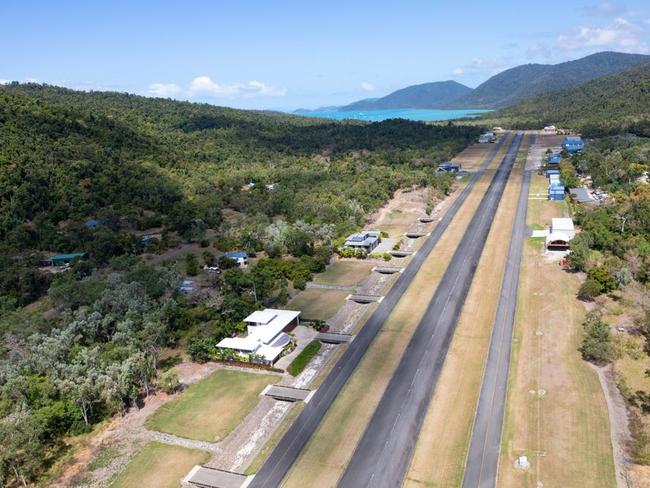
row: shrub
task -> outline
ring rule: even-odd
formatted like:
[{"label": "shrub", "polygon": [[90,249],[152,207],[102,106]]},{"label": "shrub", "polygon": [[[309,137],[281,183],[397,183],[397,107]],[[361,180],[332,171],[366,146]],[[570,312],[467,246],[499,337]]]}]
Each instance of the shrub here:
[{"label": "shrub", "polygon": [[593,301],[593,299],[600,295],[602,289],[599,283],[592,279],[587,279],[581,286],[579,290],[577,295],[580,300],[587,301]]},{"label": "shrub", "polygon": [[192,253],[185,254],[185,271],[187,275],[192,276],[196,276],[198,273],[198,261],[196,255]]},{"label": "shrub", "polygon": [[603,365],[608,363],[615,359],[615,351],[611,335],[609,324],[601,320],[587,320],[583,325],[585,332],[582,344],[579,349],[584,359],[598,365]]},{"label": "shrub", "polygon": [[190,357],[194,362],[205,363],[211,359],[215,349],[215,345],[214,340],[207,338],[195,338],[189,342],[187,350]]},{"label": "shrub", "polygon": [[161,375],[158,380],[158,385],[162,391],[166,393],[171,394],[177,391],[180,386],[180,380],[177,374],[172,368]]},{"label": "shrub", "polygon": [[616,279],[609,273],[608,269],[604,266],[598,266],[591,269],[587,272],[587,278],[592,280],[596,282],[600,285],[600,293],[606,293],[616,289],[618,285]]},{"label": "shrub", "polygon": [[306,283],[307,281],[304,276],[299,276],[294,279],[293,284],[296,289],[304,290],[306,287]]}]

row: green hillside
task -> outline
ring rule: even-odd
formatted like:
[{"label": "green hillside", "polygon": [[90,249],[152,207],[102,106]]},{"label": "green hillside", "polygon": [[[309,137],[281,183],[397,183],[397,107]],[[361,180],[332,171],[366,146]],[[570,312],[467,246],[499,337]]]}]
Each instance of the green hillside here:
[{"label": "green hillside", "polygon": [[551,124],[576,130],[591,136],[599,136],[629,132],[650,137],[650,65],[645,65],[616,75],[591,81],[565,91],[538,96],[490,115],[489,120],[496,124],[510,127],[525,128],[538,128]]},{"label": "green hillside", "polygon": [[342,111],[376,110],[387,109],[412,108],[425,109],[440,108],[454,103],[454,101],[471,92],[473,89],[454,81],[445,81],[441,82],[434,82],[410,86],[391,93],[381,98],[361,100],[339,108]]},{"label": "green hillside", "polygon": [[470,93],[453,102],[453,108],[494,108],[505,107],[534,96],[546,93],[560,91],[591,80],[620,72],[642,64],[650,62],[650,56],[644,55],[609,52],[601,52],[580,59],[553,65],[529,64],[516,67],[502,72],[492,77],[480,85]]}]

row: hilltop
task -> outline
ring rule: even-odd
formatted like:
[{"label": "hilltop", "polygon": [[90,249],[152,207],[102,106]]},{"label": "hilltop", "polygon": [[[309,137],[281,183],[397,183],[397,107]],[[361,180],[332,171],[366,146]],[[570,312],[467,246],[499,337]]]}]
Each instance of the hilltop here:
[{"label": "hilltop", "polygon": [[630,132],[645,136],[650,136],[650,73],[650,64],[642,66],[614,75],[591,81],[563,91],[542,95],[529,99],[490,115],[489,119],[501,125],[522,128],[536,128],[552,124],[563,127],[568,127],[592,136],[600,136],[625,132]]},{"label": "hilltop", "polygon": [[554,65],[530,64],[519,66],[502,72],[492,77],[480,85],[469,94],[455,102],[463,107],[474,108],[498,108],[508,106],[530,97],[545,93],[560,91],[600,77],[611,75],[642,64],[650,62],[650,56],[645,55],[609,52],[601,52],[583,58]]}]

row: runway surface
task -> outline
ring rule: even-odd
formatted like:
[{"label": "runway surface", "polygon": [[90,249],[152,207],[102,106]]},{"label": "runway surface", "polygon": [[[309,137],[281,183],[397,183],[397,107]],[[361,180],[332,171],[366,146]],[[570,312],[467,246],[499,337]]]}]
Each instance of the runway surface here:
[{"label": "runway surface", "polygon": [[437,288],[424,316],[417,328],[338,485],[343,488],[371,487],[376,488],[391,488],[401,486],[413,453],[421,427],[443,366],[446,355],[492,223],[514,163],[523,134],[517,134],[486,192]]},{"label": "runway surface", "polygon": [[514,220],[512,234],[494,325],[472,432],[472,436],[464,471],[463,488],[482,488],[495,487],[497,474],[506,398],[509,367],[521,261],[526,233],[526,218],[531,172],[525,171]]},{"label": "runway surface", "polygon": [[294,422],[290,427],[249,485],[250,488],[273,488],[279,486],[304,447],[311,437],[334,400],[351,375],[397,303],[412,281],[419,269],[487,168],[493,160],[508,134],[502,136],[488,154],[479,171],[473,174],[466,186],[450,206],[423,245],[411,260],[372,315],[335,365],[333,369]]}]

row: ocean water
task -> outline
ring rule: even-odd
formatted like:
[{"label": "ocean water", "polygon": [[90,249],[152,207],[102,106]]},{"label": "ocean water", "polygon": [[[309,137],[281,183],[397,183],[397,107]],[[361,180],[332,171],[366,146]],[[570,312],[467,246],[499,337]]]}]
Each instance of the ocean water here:
[{"label": "ocean water", "polygon": [[351,119],[370,121],[382,121],[388,119],[399,118],[420,121],[441,121],[467,117],[475,117],[491,110],[473,109],[454,109],[450,110],[430,109],[387,109],[385,110],[351,111],[297,111],[296,114],[310,117],[329,118],[338,120]]}]

